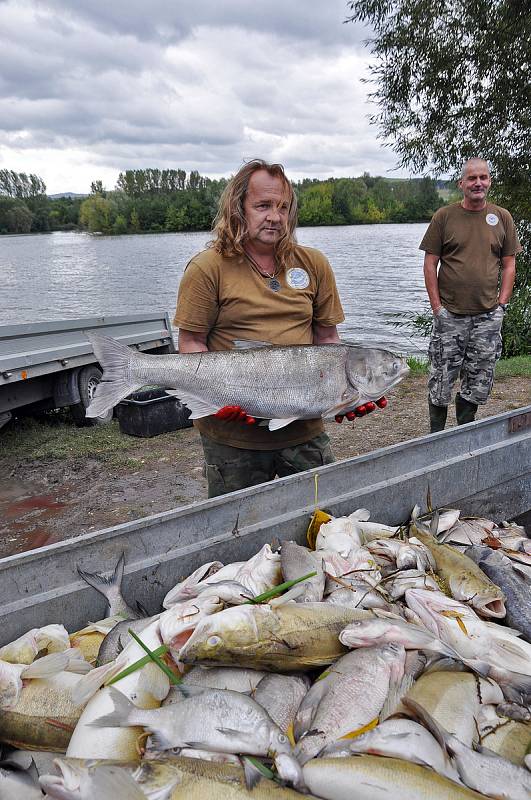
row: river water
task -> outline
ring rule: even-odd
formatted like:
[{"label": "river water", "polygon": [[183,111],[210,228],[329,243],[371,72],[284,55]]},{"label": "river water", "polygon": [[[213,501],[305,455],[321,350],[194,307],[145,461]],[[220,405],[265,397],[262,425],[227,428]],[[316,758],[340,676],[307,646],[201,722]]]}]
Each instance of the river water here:
[{"label": "river water", "polygon": [[[107,237],[75,232],[59,232],[49,234],[0,236],[0,325],[83,317],[167,310],[173,318],[177,288],[186,263],[210,238],[209,233],[176,233]],[[385,346],[401,353],[422,356],[426,351],[427,341],[390,324],[399,312],[421,311],[427,301],[422,274],[423,255],[417,247],[427,226],[416,224],[300,228],[298,232],[299,243],[322,249],[333,266],[346,318],[340,329],[341,336],[362,343]]]}]

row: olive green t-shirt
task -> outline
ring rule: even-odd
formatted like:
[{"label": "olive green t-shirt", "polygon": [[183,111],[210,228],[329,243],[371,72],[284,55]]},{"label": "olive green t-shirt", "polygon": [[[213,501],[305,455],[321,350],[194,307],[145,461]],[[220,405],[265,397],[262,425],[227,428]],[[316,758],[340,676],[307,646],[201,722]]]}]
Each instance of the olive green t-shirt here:
[{"label": "olive green t-shirt", "polygon": [[480,211],[465,210],[459,202],[437,209],[418,249],[440,256],[438,283],[441,302],[450,312],[458,314],[476,314],[492,310],[498,303],[498,280],[502,257],[519,253],[521,249],[512,217],[507,210],[490,203]]},{"label": "olive green t-shirt", "polygon": [[[332,269],[325,256],[318,250],[297,245],[290,266],[276,275],[281,290],[275,292],[269,286],[269,279],[260,275],[245,257],[223,257],[211,248],[202,251],[189,262],[180,283],[174,324],[179,328],[207,335],[207,346],[210,351],[233,349],[235,340],[253,340],[279,345],[311,344],[313,340],[313,323],[332,327],[343,321],[344,317]],[[306,442],[323,432],[322,419],[298,420],[277,431],[270,431],[267,427],[222,421],[210,415],[195,421],[195,427],[216,441],[235,447],[260,450],[279,449]]]}]

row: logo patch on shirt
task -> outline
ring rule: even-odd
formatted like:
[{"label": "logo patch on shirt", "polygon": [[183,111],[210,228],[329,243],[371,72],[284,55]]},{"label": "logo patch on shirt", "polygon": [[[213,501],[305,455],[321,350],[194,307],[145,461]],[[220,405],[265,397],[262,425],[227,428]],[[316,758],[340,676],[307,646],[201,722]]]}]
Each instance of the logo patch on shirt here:
[{"label": "logo patch on shirt", "polygon": [[497,225],[499,221],[499,219],[497,215],[493,213],[490,213],[486,215],[486,221],[488,225],[493,226]]},{"label": "logo patch on shirt", "polygon": [[310,278],[308,274],[304,269],[300,268],[290,268],[287,272],[286,279],[288,284],[291,288],[300,289],[304,289],[308,287],[310,282]]}]

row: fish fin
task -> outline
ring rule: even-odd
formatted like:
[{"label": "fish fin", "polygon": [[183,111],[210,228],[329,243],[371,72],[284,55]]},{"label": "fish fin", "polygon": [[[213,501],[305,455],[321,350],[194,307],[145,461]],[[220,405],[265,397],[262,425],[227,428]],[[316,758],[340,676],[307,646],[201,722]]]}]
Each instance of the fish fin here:
[{"label": "fish fin", "polygon": [[191,697],[196,697],[202,694],[209,689],[207,688],[209,687],[201,686],[191,683],[181,683],[173,685],[172,688],[175,691],[179,691],[184,699]]},{"label": "fish fin", "polygon": [[[517,638],[522,636],[522,632],[510,627],[503,625],[503,632],[508,634]],[[501,626],[497,624],[488,620],[482,620],[483,623],[494,630],[499,632],[500,627]]]},{"label": "fish fin", "polygon": [[258,768],[249,758],[244,757],[240,759],[244,773],[245,786],[249,792],[259,783],[263,776]]},{"label": "fish fin", "polygon": [[81,578],[101,594],[109,601],[109,592],[113,590],[119,590],[122,582],[125,563],[125,556],[123,551],[111,576],[99,572],[92,573],[84,571],[78,565],[77,571]]},{"label": "fish fin", "polygon": [[85,658],[79,649],[75,648],[70,648],[64,651],[68,658],[68,661],[65,667],[65,671],[77,674],[83,675],[91,671],[93,667]]},{"label": "fish fin", "polygon": [[204,742],[200,743],[193,743],[181,742],[177,744],[168,740],[164,734],[159,731],[157,732],[151,731],[150,736],[151,745],[153,750],[157,750],[159,751],[171,749],[175,747],[181,747],[179,748],[189,747],[195,749],[204,749]]},{"label": "fish fin", "polygon": [[22,679],[48,678],[64,670],[69,661],[69,657],[66,651],[62,653],[54,653],[35,660],[32,664],[26,667],[21,674]]},{"label": "fish fin", "polygon": [[229,738],[236,738],[240,739],[242,734],[241,731],[234,729],[217,727],[216,730]]},{"label": "fish fin", "polygon": [[167,394],[178,397],[182,403],[188,407],[191,412],[190,419],[197,419],[213,415],[220,410],[220,405],[216,406],[193,396],[185,394],[182,391],[166,389]]},{"label": "fish fin", "polygon": [[523,576],[529,580],[530,576],[530,568],[526,565],[516,563],[518,562],[513,562],[512,565],[513,570],[517,572],[518,574]]},{"label": "fish fin", "polygon": [[378,718],[381,723],[396,711],[403,697],[406,695],[413,685],[415,681],[412,675],[408,674],[404,674],[401,680],[396,684],[391,683],[387,696]]},{"label": "fish fin", "polygon": [[84,705],[106,682],[116,675],[126,666],[126,662],[122,656],[115,660],[93,669],[82,677],[71,689],[72,698],[75,705]]},{"label": "fish fin", "polygon": [[142,617],[148,618],[150,615],[146,608],[137,600],[136,603],[137,610],[138,610]]},{"label": "fish fin", "polygon": [[133,354],[130,348],[109,337],[93,332],[83,331],[92,345],[94,353],[103,370],[102,380],[98,383],[94,396],[86,412],[86,417],[98,417],[104,414],[133,392],[141,388],[143,383],[129,383],[127,377],[130,373],[130,367]]},{"label": "fish fin", "polygon": [[109,696],[113,704],[113,711],[110,713],[97,718],[87,724],[92,727],[127,727],[132,724],[138,724],[130,721],[131,714],[139,710],[130,699],[113,687],[109,687]]},{"label": "fish fin", "polygon": [[290,418],[277,419],[273,419],[269,420],[268,426],[270,431],[278,430],[285,427],[300,418],[295,416]]},{"label": "fish fin", "polygon": [[101,800],[145,800],[145,794],[136,782],[133,777],[120,767],[107,765],[102,765],[92,773],[91,794]]},{"label": "fish fin", "polygon": [[433,736],[444,751],[446,751],[450,734],[442,728],[426,709],[410,697],[404,697],[402,703],[409,713],[412,718],[423,724]]},{"label": "fish fin", "polygon": [[493,642],[494,648],[502,655],[506,655],[508,654],[522,659],[526,659],[526,651],[521,647],[519,647],[516,638],[511,641],[495,638]]},{"label": "fish fin", "polygon": [[234,349],[241,350],[255,349],[259,348],[272,347],[272,343],[263,341],[255,340],[249,340],[237,339],[233,341]]}]

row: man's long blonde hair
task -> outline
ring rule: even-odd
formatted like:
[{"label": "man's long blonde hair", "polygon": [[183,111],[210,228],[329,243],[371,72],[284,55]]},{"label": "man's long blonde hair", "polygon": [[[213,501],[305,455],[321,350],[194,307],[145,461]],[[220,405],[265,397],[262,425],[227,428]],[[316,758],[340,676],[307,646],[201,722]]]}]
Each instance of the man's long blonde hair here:
[{"label": "man's long blonde hair", "polygon": [[282,269],[287,266],[296,243],[295,232],[297,221],[297,200],[291,184],[285,174],[283,166],[279,164],[270,164],[260,159],[253,159],[245,164],[229,182],[220,199],[219,209],[213,224],[213,231],[216,237],[208,244],[224,257],[231,257],[245,254],[244,243],[248,230],[244,212],[244,203],[251,175],[260,170],[264,170],[273,177],[280,177],[286,189],[289,206],[288,218],[286,228],[276,246],[275,253],[278,264]]}]

